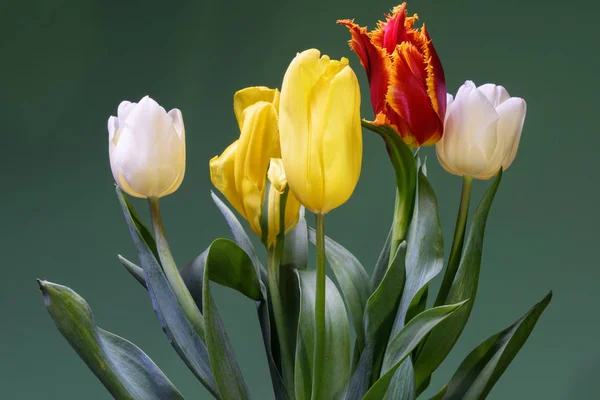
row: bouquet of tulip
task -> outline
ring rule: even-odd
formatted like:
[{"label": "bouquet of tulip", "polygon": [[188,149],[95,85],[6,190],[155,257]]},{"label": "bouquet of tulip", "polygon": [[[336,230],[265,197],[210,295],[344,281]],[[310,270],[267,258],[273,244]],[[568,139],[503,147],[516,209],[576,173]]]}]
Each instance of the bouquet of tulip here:
[{"label": "bouquet of tulip", "polygon": [[[515,158],[526,111],[525,100],[510,97],[504,87],[488,84],[477,87],[468,80],[454,97],[447,95],[443,68],[424,25],[415,29],[416,15],[410,17],[402,3],[371,32],[349,20],[338,21],[351,31],[350,44],[366,70],[375,120],[361,120],[359,83],[347,59],[333,60],[313,48],[298,54],[288,67],[280,90],[254,86],[236,92],[233,103],[241,137],[210,161],[211,182],[266,247],[267,260],[260,260],[250,239],[233,210],[213,192],[212,199],[230,229],[233,240],[220,238],[180,270],[169,249],[159,208],[159,199],[176,191],[183,180],[185,168],[185,128],[180,110],[167,112],[148,96],[138,103],[122,102],[108,122],[110,165],[117,185],[116,194],[138,254],[139,265],[119,255],[120,262],[147,290],[161,326],[178,355],[212,395],[222,400],[248,399],[250,395],[211,294],[211,281],[242,293],[256,305],[276,400],[381,399],[416,399],[429,385],[432,374],[448,355],[464,329],[476,298],[486,220],[503,173]],[[39,280],[45,303],[60,332],[116,399],[183,399],[179,391],[147,355],[131,342],[97,327],[87,302],[68,287]],[[355,255],[324,234],[324,216],[350,199],[361,172],[362,127],[379,135],[384,141],[397,180],[396,200],[390,232],[370,277]],[[527,339],[551,298],[551,293],[513,324],[482,342],[466,358],[433,399],[484,399]],[[446,262],[435,194],[427,178],[427,169],[415,150],[434,143],[442,168],[463,178],[463,188],[451,250]],[[466,230],[472,180],[494,178],[473,215],[467,235]],[[135,211],[127,195],[149,200],[151,221],[149,229]],[[430,281],[445,268],[445,274],[432,306],[428,302]],[[305,210],[315,215],[316,228],[308,228]],[[308,258],[309,242],[316,246],[316,263]]]}]

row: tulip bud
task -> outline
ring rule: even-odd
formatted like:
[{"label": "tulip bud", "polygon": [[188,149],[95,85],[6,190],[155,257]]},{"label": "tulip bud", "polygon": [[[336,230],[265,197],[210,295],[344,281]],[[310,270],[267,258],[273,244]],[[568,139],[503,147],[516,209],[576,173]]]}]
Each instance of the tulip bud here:
[{"label": "tulip bud", "polygon": [[413,28],[418,15],[409,16],[406,10],[406,2],[393,9],[391,15],[386,15],[386,21],[379,22],[377,28],[370,32],[364,27],[360,27],[351,20],[341,20],[337,22],[348,27],[352,37],[349,44],[358,56],[367,74],[370,88],[371,102],[376,117],[374,124],[392,126],[407,144],[415,147],[434,144],[442,135],[444,117],[446,110],[446,86],[443,68],[424,23],[420,29]]},{"label": "tulip bud", "polygon": [[346,202],[353,192],[360,174],[362,154],[362,134],[360,116],[360,93],[357,78],[344,57],[340,61],[332,60],[315,49],[310,49],[298,54],[287,69],[282,85],[279,121],[281,156],[291,192],[306,208],[315,213],[324,214]]},{"label": "tulip bud", "polygon": [[141,198],[162,197],[172,193],[178,189],[182,182],[185,171],[185,131],[182,116],[180,110],[174,109],[168,112],[152,99],[146,95],[138,104],[124,101],[119,105],[117,117],[111,116],[108,121],[110,163],[114,179],[121,189],[132,196]]},{"label": "tulip bud", "polygon": [[[234,97],[234,111],[241,131],[240,138],[230,145],[220,156],[216,156],[210,160],[210,173],[212,183],[227,199],[230,203],[249,223],[252,230],[262,238],[263,234],[260,221],[265,197],[267,174],[272,158],[280,158],[278,122],[277,109],[279,101],[279,90],[262,87],[252,87],[238,91]],[[277,182],[277,189],[285,188],[285,176],[282,182]],[[270,231],[268,236],[274,240],[280,230],[278,225],[277,230],[272,236]],[[281,180],[282,170],[275,175]],[[293,202],[293,196],[288,196],[288,201]]]},{"label": "tulip bud", "polygon": [[[282,160],[279,158],[272,158],[270,164],[267,176],[271,184],[268,197],[268,246],[274,244],[281,229],[281,199],[287,187],[287,180],[285,174]],[[286,233],[294,227],[299,219],[300,204],[296,198],[288,192],[285,204],[284,228]]]},{"label": "tulip bud", "polygon": [[520,98],[510,97],[505,87],[488,84],[478,87],[471,81],[467,81],[458,91],[454,99],[448,94],[448,110],[446,116],[444,137],[436,144],[436,150],[439,161],[445,170],[455,175],[468,176],[480,179],[488,179],[497,174],[500,169],[506,170],[512,163],[516,155],[526,113],[526,102]]}]

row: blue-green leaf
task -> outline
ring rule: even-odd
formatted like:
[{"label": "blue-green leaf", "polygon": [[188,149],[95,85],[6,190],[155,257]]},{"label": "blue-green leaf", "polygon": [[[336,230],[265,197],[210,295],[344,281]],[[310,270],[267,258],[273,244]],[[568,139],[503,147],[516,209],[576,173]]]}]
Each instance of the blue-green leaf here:
[{"label": "blue-green leaf", "polygon": [[128,204],[121,190],[117,188],[116,193],[137,251],[144,273],[146,285],[155,311],[163,329],[172,345],[189,368],[215,397],[220,398],[216,384],[210,366],[207,349],[199,334],[186,317],[172,290],[163,270],[132,217],[132,206]]},{"label": "blue-green leaf", "polygon": [[128,341],[96,326],[90,307],[85,300],[68,287],[44,281],[38,281],[46,307],[61,333],[86,364],[94,373],[115,399],[124,400],[179,400],[184,398],[163,373],[147,355],[135,345]]},{"label": "blue-green leaf", "polygon": [[308,261],[308,229],[305,217],[305,212],[304,207],[301,207],[299,219],[295,227],[285,235],[283,250],[281,257],[281,261],[280,265],[292,268],[298,268],[303,269],[307,268]]},{"label": "blue-green leaf", "polygon": [[[372,292],[370,280],[368,275],[363,266],[355,256],[342,246],[330,238],[326,236],[325,243],[326,257],[340,287],[341,293],[356,334],[357,343],[360,350],[364,347],[365,340],[363,326],[363,319],[364,309],[368,299]],[[316,240],[316,234],[313,228],[309,228],[309,240],[314,244]]]},{"label": "blue-green leaf", "polygon": [[[395,337],[408,321],[409,317],[416,314],[414,307],[418,309],[422,305],[423,295],[429,282],[443,269],[443,238],[437,208],[437,201],[433,190],[421,169],[419,173],[413,215],[407,236],[406,277],[403,290],[390,337]],[[396,387],[391,392],[400,393],[400,389],[413,384],[414,373],[411,364],[407,361],[402,367],[397,369],[396,376],[392,381],[391,385]],[[399,355],[392,347],[388,346],[385,353],[382,370],[386,371],[390,369]]]},{"label": "blue-green leaf", "polygon": [[389,231],[388,235],[375,265],[373,273],[371,277],[371,283],[373,288],[378,287],[385,275],[389,265],[390,257],[391,242],[393,230],[393,225]]},{"label": "blue-green leaf", "polygon": [[448,385],[442,400],[484,400],[494,385],[512,361],[526,341],[534,328],[539,318],[551,300],[552,293],[549,293],[542,301],[537,304],[525,315],[508,328],[492,336],[482,343],[471,352],[461,364]]},{"label": "blue-green leaf", "polygon": [[[327,277],[326,286],[325,339],[325,353],[323,370],[327,377],[327,385],[323,387],[322,398],[334,400],[344,398],[350,373],[350,329],[343,301],[334,284]],[[295,373],[295,392],[297,400],[310,400],[312,391],[313,358],[314,340],[314,321],[316,277],[316,271],[297,269],[296,271],[300,285],[301,301],[296,350]]]},{"label": "blue-green leaf", "polygon": [[264,272],[264,268],[258,258],[253,244],[239,221],[235,215],[219,198],[215,193],[211,191],[211,196],[215,204],[226,221],[233,236],[233,240],[247,253],[253,262],[258,275],[260,276],[261,269]]},{"label": "blue-green leaf", "polygon": [[223,202],[211,191],[211,196],[218,209],[225,219],[232,233],[234,241],[246,252],[253,262],[257,276],[260,278],[262,292],[264,301],[256,302],[257,312],[262,334],[274,391],[277,400],[286,398],[283,381],[278,369],[278,355],[276,346],[273,345],[277,343],[277,336],[276,331],[271,329],[273,322],[273,317],[269,305],[269,294],[266,290],[268,283],[267,273],[257,256],[254,246],[241,224],[229,207]]},{"label": "blue-green leaf", "polygon": [[386,398],[398,399],[398,397],[392,397],[402,391],[402,387],[390,387],[396,372],[404,360],[427,334],[437,325],[463,305],[464,302],[459,304],[442,306],[429,309],[418,315],[409,322],[390,342],[388,347],[396,357],[391,360],[391,367],[383,372],[383,373],[363,398],[363,400],[380,400],[386,397],[388,390],[391,390],[390,397]]},{"label": "blue-green leaf", "polygon": [[502,173],[500,172],[482,199],[475,211],[458,270],[444,304],[455,303],[469,299],[469,303],[464,307],[437,327],[426,340],[415,362],[415,371],[417,388],[421,388],[423,384],[444,360],[458,339],[466,324],[475,300],[478,285],[483,246],[484,233],[488,215],[495,195],[500,184]]},{"label": "blue-green leaf", "polygon": [[392,262],[377,288],[369,298],[366,306],[364,318],[364,327],[366,339],[366,346],[360,357],[358,365],[351,378],[346,400],[360,400],[368,390],[372,377],[374,360],[380,359],[381,354],[385,349],[401,294],[404,280],[405,268],[406,242],[403,242],[398,249]]},{"label": "blue-green leaf", "polygon": [[212,369],[222,399],[242,400],[250,398],[247,388],[223,325],[219,316],[210,292],[210,280],[235,288],[249,297],[259,299],[261,298],[260,286],[252,263],[247,254],[233,242],[227,239],[216,239],[209,248],[204,271],[203,302],[203,313],[205,320],[205,337]]}]

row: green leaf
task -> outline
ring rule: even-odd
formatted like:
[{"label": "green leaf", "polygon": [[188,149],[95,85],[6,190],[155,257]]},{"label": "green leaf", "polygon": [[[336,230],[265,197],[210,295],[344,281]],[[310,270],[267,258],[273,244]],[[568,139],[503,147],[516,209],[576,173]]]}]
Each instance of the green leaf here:
[{"label": "green leaf", "polygon": [[225,239],[216,239],[209,248],[204,271],[203,302],[203,313],[205,320],[205,337],[211,366],[222,399],[250,399],[249,394],[233,351],[211,295],[209,281],[213,280],[226,286],[233,287],[250,297],[254,296],[260,299],[261,295],[260,289],[253,265],[247,254],[232,241]]},{"label": "green leaf", "polygon": [[447,385],[445,385],[437,394],[433,396],[430,400],[443,400],[443,396],[444,396],[447,390]]},{"label": "green leaf", "polygon": [[299,268],[303,269],[307,268],[308,261],[308,229],[305,217],[305,211],[304,207],[301,207],[299,219],[295,227],[285,235],[283,250],[280,265],[291,268]]},{"label": "green leaf", "polygon": [[[418,315],[407,324],[389,343],[389,347],[396,356],[392,361],[391,367],[384,372],[363,398],[363,400],[380,400],[385,398],[388,389],[392,389],[392,393],[398,393],[395,391],[403,388],[389,387],[395,377],[395,373],[405,359],[425,336],[436,326],[446,318],[461,307],[465,302],[459,304],[442,306],[429,309]],[[399,397],[392,397],[391,398],[396,399]]]},{"label": "green leaf", "polygon": [[[278,341],[276,331],[271,329],[274,322],[268,299],[256,303],[257,311],[262,334],[276,399],[286,399],[282,378],[278,370],[278,358],[279,356],[277,346]],[[246,252],[251,259],[254,265],[257,274],[260,278],[263,298],[266,299],[270,296],[265,289],[268,284],[268,280],[266,271],[257,256],[254,246],[245,231],[241,224],[229,207],[222,201],[211,190],[211,196],[218,209],[225,219],[232,233],[234,241]]]},{"label": "green leaf", "polygon": [[[278,370],[278,358],[279,356],[277,346],[278,341],[276,331],[270,328],[274,324],[272,313],[270,309],[269,300],[256,303],[257,311],[265,348],[275,394],[277,399],[286,399],[282,378]],[[211,191],[212,199],[225,219],[232,233],[234,241],[246,252],[251,259],[254,265],[257,274],[260,278],[263,297],[265,300],[270,296],[265,289],[268,284],[268,280],[266,271],[257,256],[253,245],[241,224],[229,207],[223,202]]]},{"label": "green leaf", "polygon": [[409,223],[413,205],[414,194],[416,186],[417,168],[415,164],[415,156],[399,135],[392,127],[384,125],[374,125],[365,120],[361,121],[362,126],[380,135],[385,143],[387,151],[395,173],[397,188],[397,193],[394,220],[394,224],[397,230],[393,233],[392,242],[392,248],[397,247],[404,238],[404,231]]},{"label": "green leaf", "polygon": [[[325,359],[323,371],[327,374],[327,385],[323,387],[322,398],[334,400],[344,398],[350,373],[350,328],[343,301],[335,286],[331,280],[327,279],[326,286],[325,339]],[[312,270],[306,270],[296,269],[300,287],[301,301],[296,350],[295,379],[295,391],[297,400],[310,400],[312,391],[314,335],[316,272]]]},{"label": "green leaf", "polygon": [[132,343],[118,336],[97,327],[90,308],[86,301],[70,288],[45,281],[38,281],[46,307],[61,333],[86,364],[103,384],[115,399],[123,400],[127,399],[134,400],[140,399],[151,400],[175,400],[184,398],[163,373],[145,353]]},{"label": "green leaf", "polygon": [[542,301],[537,304],[525,315],[508,328],[492,336],[482,343],[471,352],[461,364],[448,385],[443,400],[478,400],[485,399],[494,385],[515,357],[530,335],[542,313],[549,303],[552,297],[551,291]]},{"label": "green leaf", "polygon": [[373,273],[371,277],[371,283],[374,288],[378,287],[385,275],[389,265],[390,257],[391,242],[393,230],[393,225],[389,231],[388,235],[375,265]]},{"label": "green leaf", "polygon": [[[423,304],[421,300],[428,284],[443,268],[443,238],[437,208],[437,201],[433,190],[421,169],[419,174],[413,215],[407,236],[406,271],[406,277],[403,290],[390,337],[396,336],[409,320],[409,317],[416,314],[414,307],[418,310]],[[396,369],[396,378],[392,380],[393,392],[398,394],[401,387],[414,384],[412,366],[407,363],[405,366]],[[382,368],[383,372],[389,370],[399,356],[392,346],[386,349]]]},{"label": "green leaf", "polygon": [[485,194],[475,211],[458,270],[445,303],[455,303],[469,299],[469,303],[464,307],[437,327],[426,340],[415,362],[415,371],[417,387],[421,388],[423,384],[438,367],[450,352],[465,327],[475,300],[478,285],[483,246],[484,233],[488,215],[495,195],[501,181],[502,174],[500,172]]},{"label": "green leaf", "polygon": [[234,241],[248,254],[252,261],[259,276],[262,271],[266,273],[256,254],[255,248],[238,219],[237,219],[235,215],[219,198],[215,193],[211,191],[211,196],[215,204],[225,219],[233,236]]},{"label": "green leaf", "polygon": [[373,361],[380,358],[381,354],[385,349],[402,291],[405,271],[406,242],[403,242],[398,249],[392,262],[377,288],[369,298],[366,305],[364,319],[366,346],[360,357],[357,367],[351,378],[346,400],[360,400],[368,390],[373,371]]},{"label": "green leaf", "polygon": [[[333,240],[326,236],[325,243],[326,256],[330,266],[339,284],[342,296],[354,328],[359,349],[364,347],[365,340],[363,326],[363,313],[368,299],[372,291],[370,280],[367,273],[362,265],[355,256],[342,246]],[[309,228],[309,240],[314,244],[316,240],[316,234],[314,229]]]},{"label": "green leaf", "polygon": [[[199,309],[202,309],[202,292],[204,269],[207,251],[206,249],[205,251],[188,263],[187,265],[180,269],[180,273],[185,284]],[[147,289],[143,269],[121,255],[118,255],[119,260],[127,270],[143,287]]]},{"label": "green leaf", "polygon": [[125,199],[123,192],[117,187],[116,193],[137,251],[144,273],[146,285],[155,311],[163,329],[169,340],[179,355],[190,369],[202,383],[216,398],[220,398],[218,390],[211,369],[207,350],[200,336],[186,316],[177,300],[157,259],[139,230],[138,225],[134,222],[131,211],[132,207]]}]

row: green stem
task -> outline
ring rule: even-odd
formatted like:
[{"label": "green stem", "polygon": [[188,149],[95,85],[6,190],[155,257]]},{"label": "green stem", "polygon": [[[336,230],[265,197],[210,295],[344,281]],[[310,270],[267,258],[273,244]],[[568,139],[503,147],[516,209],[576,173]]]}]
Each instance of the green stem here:
[{"label": "green stem", "polygon": [[464,241],[466,224],[469,208],[472,183],[473,178],[469,176],[463,176],[463,183],[460,203],[451,250],[442,284],[439,291],[435,304],[435,306],[444,305],[453,282],[459,266]]},{"label": "green stem", "polygon": [[163,270],[176,297],[186,316],[196,330],[200,335],[204,340],[204,321],[202,315],[183,280],[175,263],[168,244],[164,230],[159,205],[159,199],[155,197],[148,199],[150,207],[150,211],[153,228],[159,256]]},{"label": "green stem", "polygon": [[282,304],[282,299],[280,294],[277,273],[280,263],[280,259],[283,241],[278,239],[277,244],[268,249],[267,270],[269,289],[271,294],[271,298],[276,328],[280,346],[282,362],[282,374],[288,397],[292,400],[294,391],[294,356],[293,349],[290,345],[289,340],[286,330],[286,322],[284,310]]},{"label": "green stem", "polygon": [[410,203],[408,194],[405,190],[404,197],[397,188],[396,194],[393,221],[392,236],[391,241],[389,263],[393,261],[395,253],[402,242],[405,238],[407,230],[410,210]]},{"label": "green stem", "polygon": [[313,383],[311,400],[321,400],[322,387],[326,385],[324,382],[325,378],[323,369],[325,349],[325,321],[326,271],[324,233],[324,214],[316,214],[316,246],[317,256],[316,279],[315,318],[315,336],[313,366]]}]

